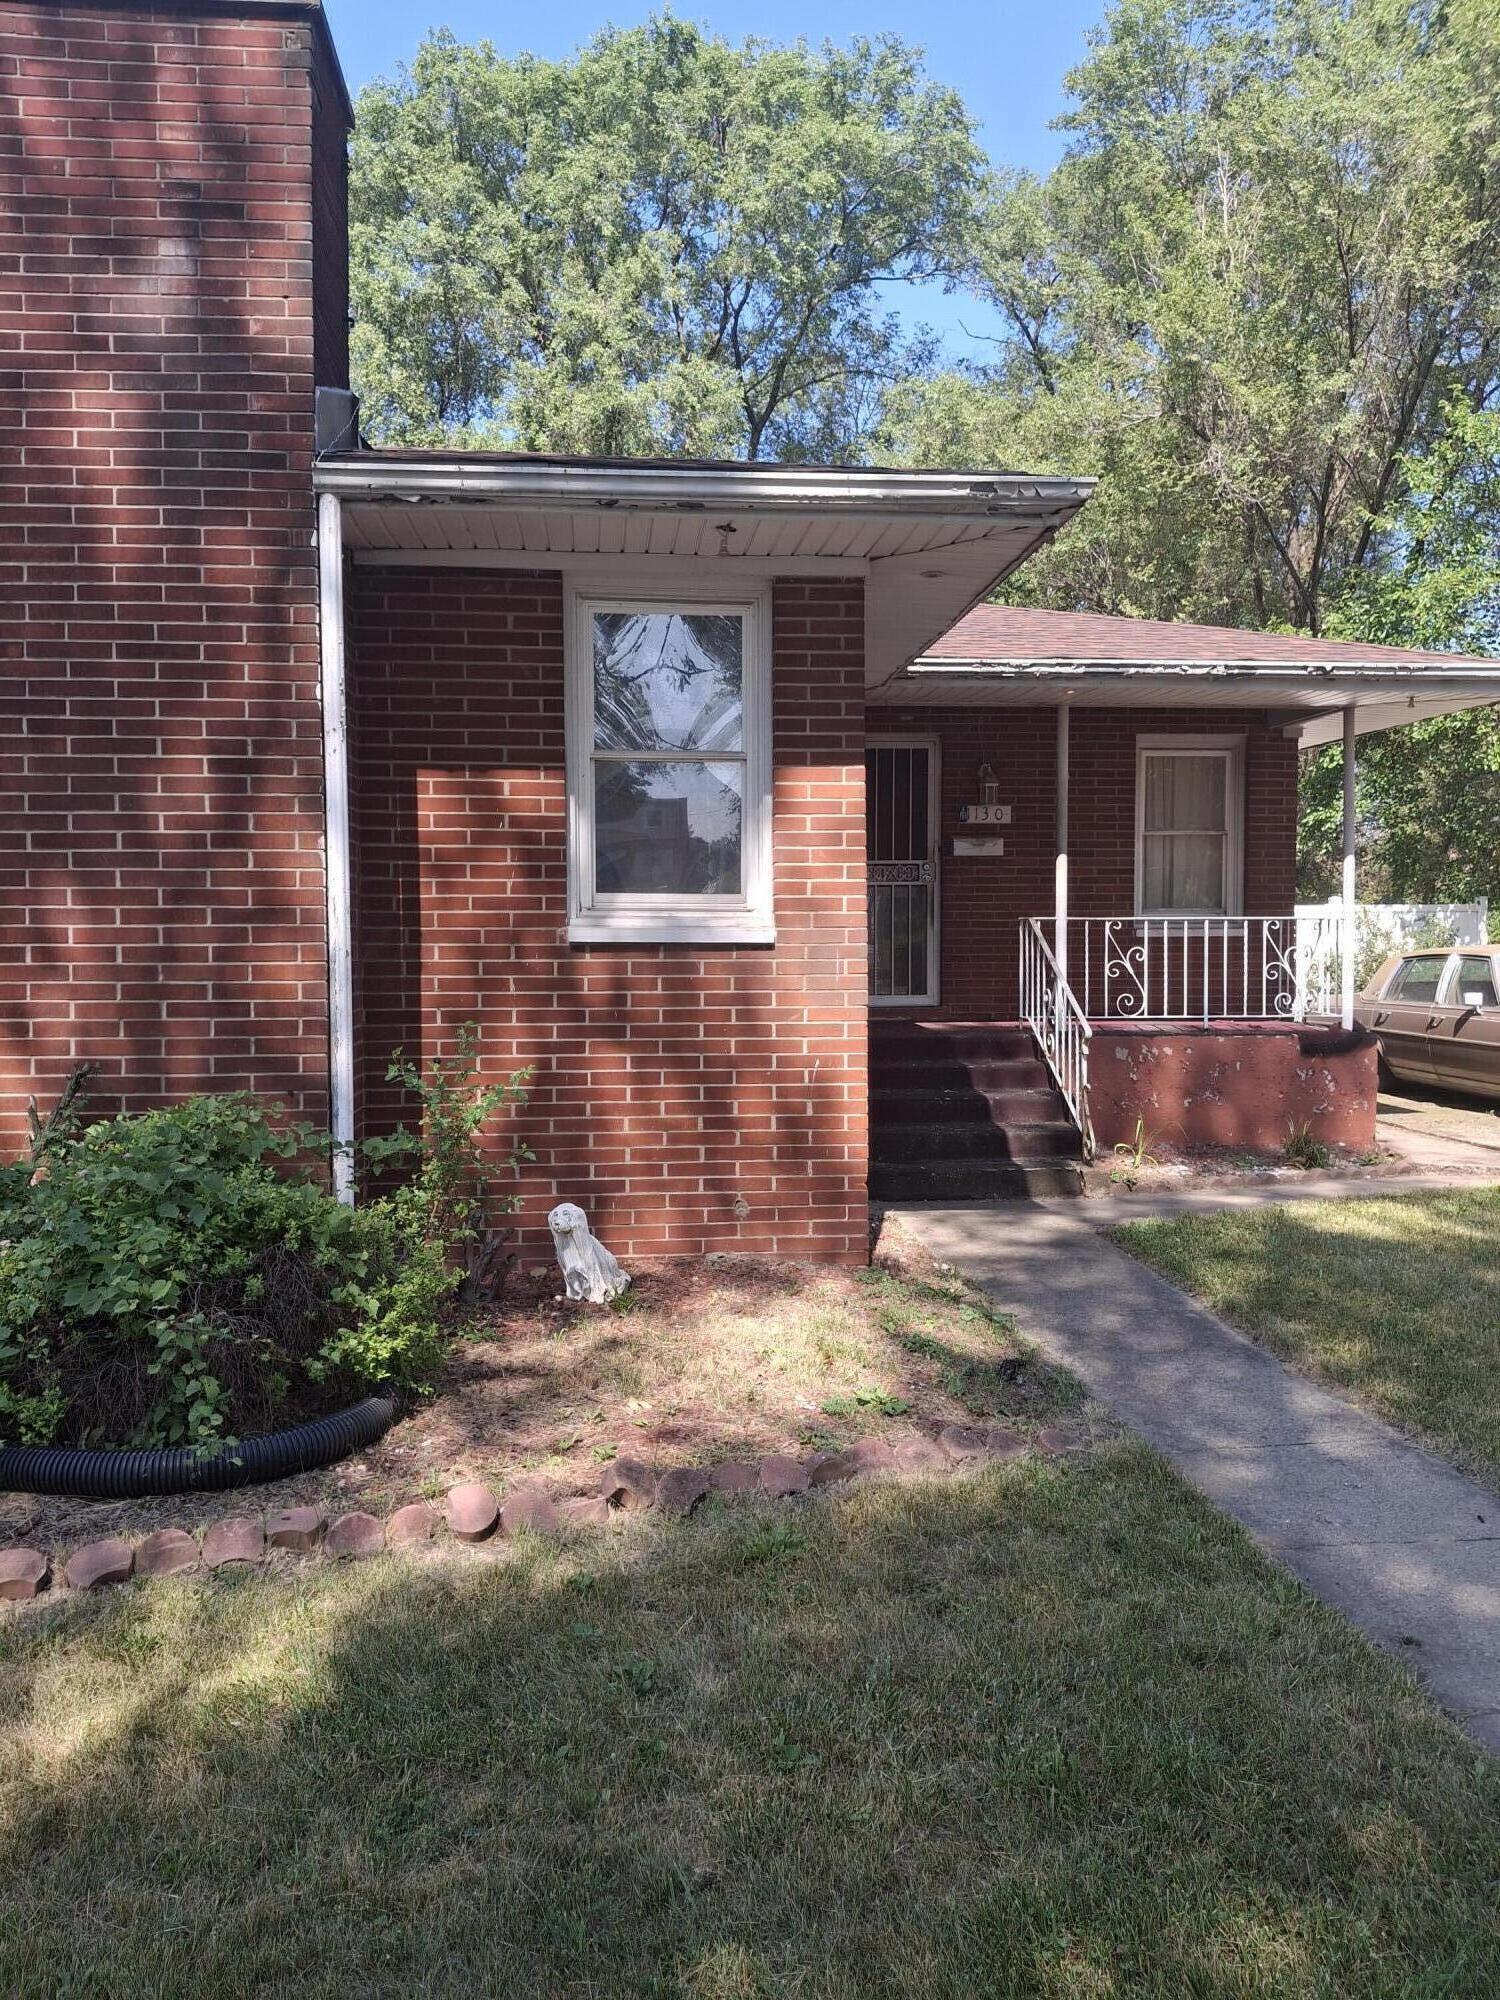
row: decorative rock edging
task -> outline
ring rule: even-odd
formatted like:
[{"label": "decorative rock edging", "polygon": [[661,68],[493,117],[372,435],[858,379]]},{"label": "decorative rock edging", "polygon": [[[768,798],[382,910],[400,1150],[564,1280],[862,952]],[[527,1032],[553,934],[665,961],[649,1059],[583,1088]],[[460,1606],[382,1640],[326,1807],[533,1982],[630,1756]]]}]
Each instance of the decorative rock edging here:
[{"label": "decorative rock edging", "polygon": [[[157,1529],[135,1547],[118,1537],[87,1544],[70,1555],[60,1573],[70,1593],[93,1591],[137,1576],[151,1577],[261,1565],[268,1551],[283,1555],[323,1554],[327,1560],[357,1559],[432,1542],[444,1522],[453,1540],[477,1544],[490,1538],[603,1528],[615,1514],[654,1512],[684,1520],[711,1494],[789,1499],[863,1476],[924,1477],[1017,1458],[1031,1451],[1050,1457],[1068,1449],[1071,1440],[1057,1428],[1044,1429],[1028,1440],[1004,1426],[976,1427],[948,1423],[933,1438],[918,1432],[891,1443],[879,1437],[862,1438],[844,1449],[803,1459],[773,1453],[756,1462],[730,1461],[713,1468],[677,1467],[660,1473],[636,1457],[618,1457],[603,1468],[598,1494],[556,1499],[534,1481],[519,1480],[502,1500],[482,1482],[462,1482],[448,1491],[441,1510],[425,1500],[404,1504],[385,1521],[358,1510],[330,1520],[315,1506],[292,1507],[261,1520],[246,1515],[212,1522],[200,1541],[183,1528]],[[55,1573],[49,1553],[26,1547],[0,1548],[0,1601],[34,1599],[46,1590]]]},{"label": "decorative rock edging", "polygon": [[315,1549],[326,1527],[326,1517],[318,1508],[303,1506],[284,1510],[270,1517],[266,1524],[266,1541],[271,1548],[306,1554]]},{"label": "decorative rock edging", "polygon": [[135,1551],[135,1565],[137,1573],[149,1576],[169,1575],[194,1571],[200,1566],[200,1548],[195,1538],[184,1530],[169,1528],[148,1535]]},{"label": "decorative rock edging", "polygon": [[28,1548],[18,1547],[0,1551],[0,1600],[21,1601],[36,1596],[46,1585],[50,1576],[50,1561],[45,1553]]}]

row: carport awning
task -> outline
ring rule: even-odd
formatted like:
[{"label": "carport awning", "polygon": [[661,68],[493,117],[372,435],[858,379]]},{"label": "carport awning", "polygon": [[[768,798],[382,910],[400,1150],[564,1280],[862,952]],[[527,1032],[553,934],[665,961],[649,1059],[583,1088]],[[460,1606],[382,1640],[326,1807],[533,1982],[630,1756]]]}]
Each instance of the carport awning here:
[{"label": "carport awning", "polygon": [[1500,701],[1500,660],[1200,625],[986,605],[973,610],[872,698],[884,706],[909,706],[921,703],[984,708],[1072,704],[1107,707],[1253,708],[1280,716],[1287,731],[1308,747],[1340,739],[1343,711],[1353,709],[1357,734],[1373,733],[1429,717]]},{"label": "carport awning", "polygon": [[1069,519],[1091,492],[1093,481],[988,471],[925,472],[865,467],[806,467],[734,462],[619,460],[495,453],[360,451],[325,455],[314,468],[317,490],[340,501],[343,541],[356,562],[572,569],[611,565],[641,584],[690,563],[717,580],[792,575],[862,576],[866,581],[866,675],[872,685],[900,671]]},{"label": "carport awning", "polygon": [[1298,674],[1228,669],[1025,668],[929,671],[917,666],[872,693],[874,705],[907,709],[921,705],[980,708],[1057,706],[1069,702],[1081,707],[1255,710],[1272,713],[1305,748],[1341,740],[1343,710],[1353,707],[1359,736],[1433,717],[1500,702],[1500,663],[1486,673],[1417,670],[1403,675],[1332,675],[1313,668]]}]

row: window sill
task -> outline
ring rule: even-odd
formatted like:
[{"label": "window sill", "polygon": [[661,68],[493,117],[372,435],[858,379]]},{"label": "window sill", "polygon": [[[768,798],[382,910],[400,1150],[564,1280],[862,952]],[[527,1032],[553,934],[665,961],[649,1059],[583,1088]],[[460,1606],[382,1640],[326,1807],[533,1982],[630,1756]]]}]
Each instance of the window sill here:
[{"label": "window sill", "polygon": [[775,945],[776,937],[774,921],[746,916],[715,921],[698,918],[669,919],[658,917],[593,916],[572,918],[568,928],[569,945],[688,944],[711,946]]}]

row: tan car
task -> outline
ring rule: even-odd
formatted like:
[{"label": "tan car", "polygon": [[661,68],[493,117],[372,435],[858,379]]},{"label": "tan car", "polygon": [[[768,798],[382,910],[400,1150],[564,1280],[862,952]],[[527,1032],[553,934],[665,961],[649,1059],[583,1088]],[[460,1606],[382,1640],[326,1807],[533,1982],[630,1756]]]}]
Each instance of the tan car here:
[{"label": "tan car", "polygon": [[1378,1036],[1385,1065],[1396,1078],[1500,1099],[1500,945],[1447,950],[1411,951],[1389,957],[1366,985],[1355,1006],[1356,1020]]}]

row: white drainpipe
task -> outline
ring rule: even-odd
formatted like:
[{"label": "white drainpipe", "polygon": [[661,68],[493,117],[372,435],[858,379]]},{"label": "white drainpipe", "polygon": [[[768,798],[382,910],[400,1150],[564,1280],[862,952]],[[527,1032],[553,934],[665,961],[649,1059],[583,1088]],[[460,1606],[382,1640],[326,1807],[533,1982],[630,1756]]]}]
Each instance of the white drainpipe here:
[{"label": "white drainpipe", "polygon": [[1066,982],[1069,976],[1068,953],[1068,900],[1069,791],[1070,769],[1070,710],[1066,698],[1058,705],[1056,729],[1056,813],[1054,901],[1055,927],[1054,955],[1061,978]]},{"label": "white drainpipe", "polygon": [[329,1077],[333,1191],[339,1202],[354,1203],[354,1034],[352,980],[352,915],[341,503],[335,495],[322,494],[318,502],[318,548],[321,668],[320,679],[324,762],[326,915],[329,991]]},{"label": "white drainpipe", "polygon": [[1356,744],[1355,707],[1350,703],[1343,710],[1342,922],[1341,954],[1342,960],[1341,1018],[1344,1029],[1352,1029],[1354,1022],[1356,924]]}]

